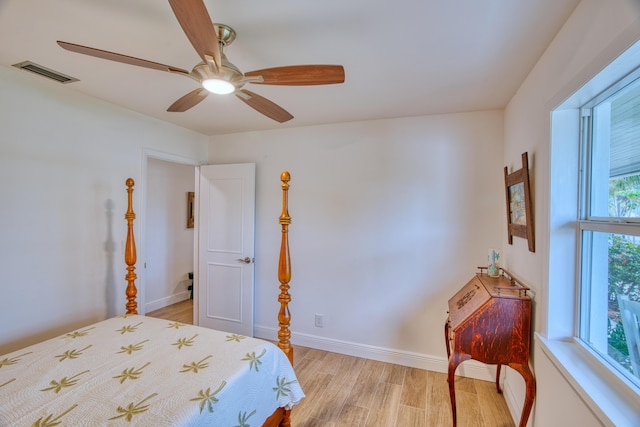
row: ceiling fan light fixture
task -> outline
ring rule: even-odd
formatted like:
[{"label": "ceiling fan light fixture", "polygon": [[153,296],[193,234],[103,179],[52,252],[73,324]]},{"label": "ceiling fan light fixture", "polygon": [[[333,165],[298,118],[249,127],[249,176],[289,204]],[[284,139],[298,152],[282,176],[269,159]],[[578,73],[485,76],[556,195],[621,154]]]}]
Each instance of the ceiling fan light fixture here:
[{"label": "ceiling fan light fixture", "polygon": [[202,86],[207,90],[212,93],[217,94],[229,94],[235,91],[235,86],[231,83],[225,80],[214,78],[210,78],[202,81]]}]

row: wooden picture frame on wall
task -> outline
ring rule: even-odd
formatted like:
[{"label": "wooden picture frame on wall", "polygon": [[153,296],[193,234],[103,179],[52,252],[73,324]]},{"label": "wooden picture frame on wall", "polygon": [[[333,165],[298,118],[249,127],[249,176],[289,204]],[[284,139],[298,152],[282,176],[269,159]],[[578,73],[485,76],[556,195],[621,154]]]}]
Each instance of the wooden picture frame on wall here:
[{"label": "wooden picture frame on wall", "polygon": [[508,233],[508,243],[513,244],[513,236],[515,236],[527,239],[529,251],[535,252],[534,229],[534,223],[532,211],[532,204],[530,192],[528,160],[528,152],[522,153],[522,168],[508,175],[508,169],[505,165],[504,171],[505,183],[506,206]]},{"label": "wooden picture frame on wall", "polygon": [[193,192],[187,192],[187,228],[194,228],[194,203],[195,193]]}]

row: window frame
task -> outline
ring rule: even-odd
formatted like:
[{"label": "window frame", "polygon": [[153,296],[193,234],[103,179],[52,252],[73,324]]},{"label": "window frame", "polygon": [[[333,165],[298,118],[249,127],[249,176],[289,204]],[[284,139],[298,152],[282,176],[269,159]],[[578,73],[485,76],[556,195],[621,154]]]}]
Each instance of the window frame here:
[{"label": "window frame", "polygon": [[[591,214],[593,192],[592,187],[593,179],[594,121],[593,109],[622,90],[629,89],[630,85],[640,85],[640,67],[638,67],[621,78],[580,107],[579,147],[578,212],[578,219],[576,223],[576,256],[575,260],[576,282],[575,287],[577,304],[574,340],[589,352],[607,369],[631,388],[635,393],[640,394],[640,375],[623,371],[598,351],[590,336],[591,330],[591,322],[590,315],[593,305],[591,301],[592,289],[591,281],[593,264],[592,254],[593,250],[593,233],[602,233],[632,235],[640,237],[640,218],[602,216]],[[586,233],[591,233],[590,237],[585,237]]]}]

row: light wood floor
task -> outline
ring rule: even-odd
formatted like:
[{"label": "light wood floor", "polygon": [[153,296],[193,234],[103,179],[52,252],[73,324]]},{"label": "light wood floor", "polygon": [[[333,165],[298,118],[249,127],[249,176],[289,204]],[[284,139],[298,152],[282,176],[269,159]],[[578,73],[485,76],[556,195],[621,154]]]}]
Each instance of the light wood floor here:
[{"label": "light wood floor", "polygon": [[189,299],[154,311],[146,313],[147,316],[176,321],[187,324],[194,324],[193,319],[193,300]]},{"label": "light wood floor", "polygon": [[[292,412],[292,427],[448,427],[452,425],[451,413],[446,374],[365,359],[303,347],[295,346],[294,368],[306,397]],[[493,382],[456,377],[456,395],[459,427],[511,427],[515,426],[502,395],[497,393]],[[192,301],[188,300],[147,314],[151,316],[193,324]]]}]

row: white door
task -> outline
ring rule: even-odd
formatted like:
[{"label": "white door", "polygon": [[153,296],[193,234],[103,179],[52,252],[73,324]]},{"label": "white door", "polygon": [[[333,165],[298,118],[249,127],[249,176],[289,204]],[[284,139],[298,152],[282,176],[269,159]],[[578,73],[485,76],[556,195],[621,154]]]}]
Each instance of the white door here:
[{"label": "white door", "polygon": [[208,165],[199,167],[199,178],[196,184],[196,200],[197,206],[196,229],[197,235],[196,256],[197,264],[195,280],[197,295],[197,317],[199,325],[245,336],[253,336],[254,292],[254,268],[255,164]]}]

